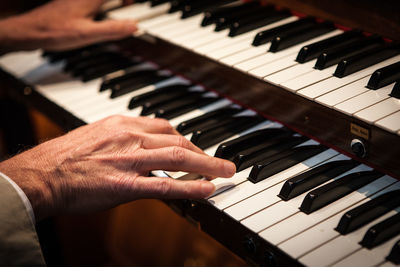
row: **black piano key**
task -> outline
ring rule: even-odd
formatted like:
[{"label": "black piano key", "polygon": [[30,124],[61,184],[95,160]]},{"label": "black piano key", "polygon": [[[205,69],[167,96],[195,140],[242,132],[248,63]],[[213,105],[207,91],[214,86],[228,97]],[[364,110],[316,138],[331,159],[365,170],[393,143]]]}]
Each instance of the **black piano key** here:
[{"label": "black piano key", "polygon": [[168,13],[172,13],[182,10],[182,8],[183,8],[185,4],[189,3],[191,1],[185,0],[172,0],[171,3],[170,9],[169,9]]},{"label": "black piano key", "polygon": [[299,30],[312,27],[316,24],[314,19],[312,18],[304,18],[296,21],[279,26],[274,28],[257,33],[252,43],[253,46],[259,46],[267,43],[273,40],[273,38],[279,34],[284,34],[282,33],[288,34],[299,31]]},{"label": "black piano key", "polygon": [[95,51],[99,50],[104,51],[104,46],[101,44],[94,44],[96,45],[92,45],[76,49],[68,50],[67,51],[53,52],[45,51],[42,56],[49,58],[50,62],[57,62],[63,60],[64,60],[75,57],[78,55],[82,56],[87,55],[88,55],[90,51]]},{"label": "black piano key", "polygon": [[400,213],[398,213],[375,225],[368,229],[361,242],[359,243],[364,247],[370,249],[375,247],[392,238],[400,233]]},{"label": "black piano key", "polygon": [[64,71],[69,71],[73,70],[77,68],[84,68],[92,65],[96,65],[99,61],[100,64],[107,61],[118,57],[119,55],[115,53],[105,52],[98,56],[98,55],[91,57],[85,57],[80,60],[67,61],[64,67]]},{"label": "black piano key", "polygon": [[375,219],[384,214],[400,206],[400,190],[394,190],[381,195],[353,209],[346,212],[341,218],[338,225],[335,229],[343,235],[347,234],[371,222]]},{"label": "black piano key", "polygon": [[290,13],[287,11],[278,11],[271,7],[265,7],[263,11],[252,15],[252,16],[241,18],[233,22],[230,27],[229,36],[232,37],[254,30],[258,28],[275,22],[290,16]]},{"label": "black piano key", "polygon": [[314,168],[306,172],[300,174],[286,181],[282,187],[280,193],[277,195],[283,200],[287,201],[304,193],[344,173],[357,166],[359,163],[353,160],[339,160],[325,163]]},{"label": "black piano key", "polygon": [[204,13],[204,17],[201,23],[201,26],[205,27],[214,23],[216,23],[219,18],[226,15],[226,14],[230,14],[239,10],[242,9],[243,5],[258,5],[258,3],[252,2],[246,3],[234,2],[236,3],[229,4],[225,6],[220,7],[205,11]]},{"label": "black piano key", "polygon": [[192,99],[196,99],[201,98],[204,93],[205,92],[193,91],[183,91],[179,92],[178,90],[178,92],[166,94],[163,94],[152,100],[147,101],[142,107],[141,116],[147,116],[151,114],[155,113],[161,109],[167,109],[171,107],[175,103],[181,103],[187,101],[192,101]]},{"label": "black piano key", "polygon": [[216,21],[216,25],[215,30],[217,32],[224,30],[230,27],[230,26],[235,20],[249,16],[251,16],[256,13],[260,11],[259,10],[263,8],[259,3],[255,2],[255,5],[245,5],[240,9],[230,13],[222,16]]},{"label": "black piano key", "polygon": [[257,183],[271,176],[284,170],[301,162],[326,150],[326,147],[319,145],[307,145],[305,146],[295,147],[295,148],[273,156],[266,159],[261,162],[254,165],[249,175],[248,180],[254,183]]},{"label": "black piano key", "polygon": [[262,122],[264,119],[259,116],[237,116],[231,121],[221,123],[217,126],[213,125],[201,131],[195,131],[192,136],[191,141],[196,145],[202,149],[205,149],[222,141],[228,138]]},{"label": "black piano key", "polygon": [[394,47],[388,47],[384,44],[381,45],[366,51],[364,51],[349,58],[343,59],[345,60],[340,61],[334,73],[334,76],[341,78],[373,65],[396,55],[400,54],[400,46]]},{"label": "black piano key", "polygon": [[199,14],[204,11],[207,10],[214,8],[214,7],[219,6],[230,3],[236,1],[234,0],[218,0],[220,1],[212,0],[203,0],[201,1],[193,1],[187,4],[182,7],[182,16],[181,18],[183,19]]},{"label": "black piano key", "polygon": [[391,251],[387,257],[385,258],[389,261],[395,264],[400,264],[400,240],[396,242],[396,243],[391,250]]},{"label": "black piano key", "polygon": [[171,94],[175,95],[174,96],[186,93],[187,91],[192,85],[178,84],[174,85],[172,85],[164,87],[162,87],[152,91],[136,96],[131,99],[128,106],[128,109],[133,109],[140,106],[144,105],[149,101],[153,100],[157,100],[160,98],[168,97]]},{"label": "black piano key", "polygon": [[297,56],[296,61],[300,63],[304,63],[314,59],[318,57],[324,50],[330,49],[338,47],[342,47],[347,45],[350,43],[360,39],[364,35],[359,31],[348,31],[338,35],[334,36],[314,43],[307,45],[301,48]]},{"label": "black piano key", "polygon": [[183,99],[176,100],[170,103],[168,103],[168,106],[160,109],[156,111],[155,116],[159,118],[170,119],[172,119],[178,116],[179,116],[196,109],[208,105],[217,101],[221,99],[217,97],[208,97],[200,96],[198,97],[192,98],[185,100],[187,101],[182,101]]},{"label": "black piano key", "polygon": [[264,142],[260,142],[259,144],[248,148],[241,151],[234,157],[233,161],[237,168],[237,172],[241,171],[258,163],[272,156],[292,148],[297,145],[303,143],[309,139],[303,136],[292,136],[290,137],[281,137]]},{"label": "black piano key", "polygon": [[130,61],[129,59],[125,58],[107,58],[109,59],[103,58],[105,59],[93,60],[89,60],[84,63],[75,65],[70,71],[74,77],[79,77],[81,76],[87,78],[89,73],[95,73],[100,69],[106,70],[107,69],[112,71],[113,73],[115,70],[115,68],[119,67],[119,69],[127,68],[128,67],[138,64],[137,62]]},{"label": "black piano key", "polygon": [[151,0],[150,3],[151,6],[154,7],[165,3],[170,2],[170,0]]},{"label": "black piano key", "polygon": [[314,27],[308,28],[303,29],[296,32],[293,32],[289,34],[282,34],[275,36],[271,42],[271,45],[268,52],[277,52],[298,44],[310,39],[314,38],[334,30],[333,23],[323,22],[325,23],[317,23]]},{"label": "black piano key", "polygon": [[258,145],[260,142],[278,138],[294,134],[286,128],[270,128],[266,129],[258,130],[235,139],[222,143],[218,148],[214,156],[232,161],[239,152],[244,150],[250,146]]},{"label": "black piano key", "polygon": [[343,47],[338,47],[331,49],[326,50],[318,56],[317,61],[315,65],[315,69],[321,70],[336,64],[342,60],[362,52],[381,45],[384,42],[382,38],[374,36],[369,37],[361,39],[355,42],[349,44]]},{"label": "black piano key", "polygon": [[172,76],[167,74],[165,75],[158,73],[157,73],[153,75],[148,75],[125,81],[115,85],[111,88],[111,98],[115,98],[129,93],[137,90],[144,87],[152,85],[170,78]]},{"label": "black piano key", "polygon": [[396,81],[396,80],[400,79],[400,62],[398,62],[379,69],[375,71],[374,72],[371,76],[366,87],[370,89],[376,90]]},{"label": "black piano key", "polygon": [[158,70],[154,69],[147,69],[143,70],[137,70],[130,72],[124,74],[119,76],[108,79],[106,78],[102,83],[100,87],[100,91],[104,91],[110,89],[111,89],[116,85],[120,83],[124,82],[128,80],[135,79],[139,77],[150,76],[156,75],[156,74]]},{"label": "black piano key", "polygon": [[394,97],[395,98],[400,99],[400,80],[398,80],[395,84],[390,94],[390,96]]},{"label": "black piano key", "polygon": [[203,115],[180,123],[177,127],[177,131],[184,135],[192,132],[198,130],[202,130],[212,124],[214,124],[234,115],[244,110],[240,107],[230,106],[213,111],[207,113]]},{"label": "black piano key", "polygon": [[127,61],[115,62],[107,63],[106,65],[102,65],[97,67],[93,67],[89,69],[83,70],[80,76],[82,81],[86,82],[95,79],[104,77],[104,76],[114,72],[138,65],[138,64],[142,63],[141,61],[131,60]]},{"label": "black piano key", "polygon": [[309,214],[319,209],[324,207],[333,202],[351,193],[384,175],[376,171],[364,171],[362,172],[358,172],[352,173],[312,191],[307,194],[302,203],[300,209],[303,213]]}]

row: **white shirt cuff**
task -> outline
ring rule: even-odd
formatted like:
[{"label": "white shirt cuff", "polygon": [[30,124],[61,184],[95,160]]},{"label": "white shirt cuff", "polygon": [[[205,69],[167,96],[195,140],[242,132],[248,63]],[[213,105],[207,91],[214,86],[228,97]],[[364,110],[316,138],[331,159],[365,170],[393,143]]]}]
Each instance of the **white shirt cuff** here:
[{"label": "white shirt cuff", "polygon": [[14,181],[4,174],[0,172],[0,177],[1,177],[8,181],[14,188],[20,197],[24,204],[33,224],[34,226],[35,224],[35,218],[32,206],[29,200],[26,195],[23,191]]}]

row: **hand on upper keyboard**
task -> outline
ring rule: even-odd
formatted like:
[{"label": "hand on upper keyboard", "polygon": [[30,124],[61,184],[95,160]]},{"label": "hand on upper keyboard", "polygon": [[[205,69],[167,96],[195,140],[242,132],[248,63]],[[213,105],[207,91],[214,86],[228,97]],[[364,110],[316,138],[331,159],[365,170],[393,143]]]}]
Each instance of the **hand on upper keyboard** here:
[{"label": "hand on upper keyboard", "polygon": [[106,0],[54,0],[46,4],[26,13],[5,19],[0,20],[0,53],[21,50],[31,50],[40,48],[50,50],[66,50],[104,41],[119,39],[130,35],[136,31],[136,22],[131,20],[119,20],[95,21],[92,19]]},{"label": "hand on upper keyboard", "polygon": [[49,141],[5,161],[0,163],[0,171],[7,175],[17,183],[28,197],[33,207],[37,221],[45,217],[65,213],[87,212],[109,208],[130,201],[141,198],[202,198],[211,194],[215,189],[213,184],[207,181],[181,181],[170,178],[148,177],[150,171],[155,170],[182,171],[191,172],[216,177],[231,177],[235,172],[234,164],[226,160],[210,157],[182,136],[166,121],[161,119],[137,118],[118,116],[113,116],[89,125],[81,127],[61,137]]}]

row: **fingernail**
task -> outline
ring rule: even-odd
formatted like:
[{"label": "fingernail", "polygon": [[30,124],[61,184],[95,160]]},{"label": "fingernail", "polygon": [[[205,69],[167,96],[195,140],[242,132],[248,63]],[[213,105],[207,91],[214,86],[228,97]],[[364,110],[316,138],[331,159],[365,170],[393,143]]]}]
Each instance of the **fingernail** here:
[{"label": "fingernail", "polygon": [[206,197],[212,194],[215,190],[215,185],[209,182],[203,182],[201,186],[201,191],[204,196],[205,197]]},{"label": "fingernail", "polygon": [[235,164],[229,161],[225,161],[224,164],[225,174],[226,172],[227,177],[230,177],[234,175],[236,171],[236,168]]}]

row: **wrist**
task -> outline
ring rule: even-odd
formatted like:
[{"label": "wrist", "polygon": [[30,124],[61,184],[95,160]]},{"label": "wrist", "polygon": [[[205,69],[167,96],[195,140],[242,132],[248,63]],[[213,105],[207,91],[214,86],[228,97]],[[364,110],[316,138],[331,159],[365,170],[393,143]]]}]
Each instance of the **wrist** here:
[{"label": "wrist", "polygon": [[28,151],[0,163],[0,171],[6,175],[16,183],[26,195],[32,207],[37,221],[42,219],[51,215],[52,205],[52,190],[46,182],[46,177],[48,177],[47,169],[43,163],[40,163],[40,161],[37,157],[33,158],[26,154]]}]

